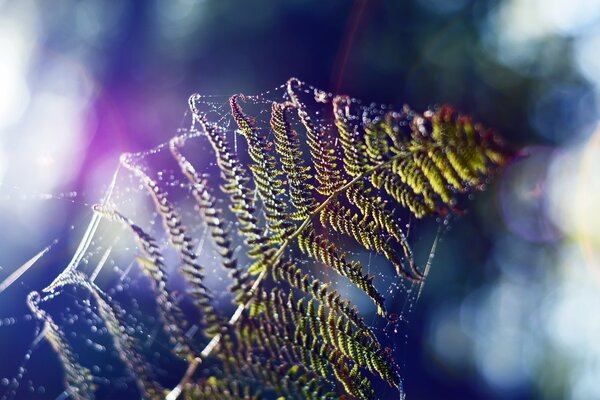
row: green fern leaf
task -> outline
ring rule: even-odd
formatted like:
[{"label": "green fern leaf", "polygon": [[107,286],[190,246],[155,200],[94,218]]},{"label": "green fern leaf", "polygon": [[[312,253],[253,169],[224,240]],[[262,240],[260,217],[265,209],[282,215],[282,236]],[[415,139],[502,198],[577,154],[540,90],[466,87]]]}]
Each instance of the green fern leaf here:
[{"label": "green fern leaf", "polygon": [[[91,280],[71,270],[48,289],[74,284],[89,292],[121,358],[144,398],[191,399],[254,399],[266,397],[321,399],[380,399],[383,385],[392,391],[401,389],[399,367],[355,306],[335,285],[342,281],[369,299],[379,316],[391,319],[386,308],[386,293],[378,288],[378,277],[389,263],[396,272],[395,280],[422,285],[431,261],[423,269],[415,260],[401,217],[420,218],[457,213],[463,194],[483,189],[484,183],[511,159],[511,153],[497,136],[446,106],[418,114],[406,106],[400,112],[383,107],[366,107],[350,97],[324,94],[294,78],[287,82],[282,100],[261,103],[256,96],[235,95],[229,99],[230,121],[237,127],[233,133],[222,120],[212,121],[202,109],[200,95],[190,96],[193,125],[189,132],[172,139],[167,145],[188,188],[218,254],[219,263],[232,277],[228,292],[236,307],[229,319],[215,308],[216,296],[206,284],[206,269],[200,263],[183,218],[168,192],[155,181],[133,155],[124,155],[120,163],[143,184],[161,221],[169,245],[177,251],[189,294],[201,315],[204,337],[199,344],[184,334],[184,329],[197,321],[187,321],[168,285],[166,266],[157,241],[132,220],[103,204],[94,210],[107,219],[119,222],[131,231],[142,255],[136,260],[152,283],[160,320],[175,352],[187,362],[187,370],[177,386],[168,392],[155,377],[121,308]],[[94,387],[90,371],[80,365],[61,328],[40,308],[40,295],[31,294],[28,305],[47,328],[46,336],[61,359],[69,394],[78,399],[93,399]],[[212,148],[219,176],[201,174],[187,157],[185,144],[190,139],[203,140]],[[345,238],[360,250],[385,260],[366,271],[349,250]],[[323,109],[317,113],[302,100],[312,91]],[[269,121],[261,126],[251,111],[257,104]],[[231,133],[244,139],[240,149],[230,144]],[[222,195],[208,186],[220,187]]]}]

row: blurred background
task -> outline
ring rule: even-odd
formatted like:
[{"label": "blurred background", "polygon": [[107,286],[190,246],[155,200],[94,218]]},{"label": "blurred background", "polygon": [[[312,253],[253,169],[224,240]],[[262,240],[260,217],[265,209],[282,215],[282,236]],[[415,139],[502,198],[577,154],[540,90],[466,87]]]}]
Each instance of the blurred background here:
[{"label": "blurred background", "polygon": [[[447,102],[499,132],[516,147],[524,148],[528,156],[510,166],[485,193],[476,196],[468,214],[454,222],[442,241],[424,292],[403,330],[407,335],[402,365],[407,399],[600,399],[600,173],[599,95],[600,91],[600,2],[593,0],[364,0],[348,1],[297,0],[279,1],[182,0],[166,1],[0,1],[0,281],[33,255],[59,237],[49,267],[29,271],[18,284],[28,290],[44,287],[70,257],[91,214],[90,205],[99,200],[123,151],[140,151],[166,141],[180,125],[191,93],[226,95],[234,93],[260,93],[280,85],[293,75],[322,89],[380,103],[409,104],[416,110]],[[6,326],[19,324],[19,316],[27,313],[21,291],[0,292],[0,322]],[[11,371],[1,371],[0,394],[10,383]]]}]

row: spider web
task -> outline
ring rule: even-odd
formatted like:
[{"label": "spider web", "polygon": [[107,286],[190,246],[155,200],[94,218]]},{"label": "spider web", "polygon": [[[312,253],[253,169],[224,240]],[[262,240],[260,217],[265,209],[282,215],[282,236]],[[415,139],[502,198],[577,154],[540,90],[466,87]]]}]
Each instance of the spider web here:
[{"label": "spider web", "polygon": [[[79,272],[107,295],[123,311],[131,334],[142,343],[143,359],[164,388],[173,388],[185,373],[186,364],[171,354],[172,347],[156,311],[157,305],[150,281],[135,261],[142,253],[127,225],[104,219],[99,213],[92,213],[91,221],[73,227],[74,233],[80,232],[81,239],[69,263],[57,256],[65,266],[48,285],[21,287],[20,296],[26,291],[37,291],[40,295],[38,306],[52,318],[65,334],[76,355],[77,361],[91,372],[96,388],[96,398],[131,398],[140,397],[132,376],[120,358],[91,294],[79,285],[64,284],[65,280]],[[386,299],[387,317],[380,317],[367,297],[346,280],[320,264],[306,260],[300,262],[303,271],[331,286],[356,305],[361,315],[403,370],[403,351],[408,345],[406,326],[423,286],[398,277],[390,263],[381,255],[358,249],[348,238],[328,233],[329,237],[347,251],[350,259],[359,260],[365,272],[375,276],[374,284]],[[26,399],[69,398],[70,394],[62,384],[63,368],[47,341],[48,323],[32,312],[0,316],[0,352],[16,356],[4,358],[0,371],[0,400]],[[206,276],[205,284],[215,296],[214,307],[225,317],[236,311],[227,287],[232,283],[227,271],[221,266],[219,253],[210,239],[206,224],[195,206],[190,183],[173,157],[167,141],[152,149],[122,157],[153,180],[165,191],[181,216]],[[189,322],[185,335],[203,346],[207,341],[199,334],[199,316],[185,292],[185,284],[179,272],[181,263],[165,232],[161,217],[139,176],[119,163],[102,197],[81,202],[85,205],[97,203],[115,210],[128,218],[155,239],[164,258],[169,277],[168,283]],[[214,190],[213,194],[222,200],[223,196],[218,189],[220,181],[213,151],[203,131],[197,128],[189,110],[175,136],[186,140],[182,153]],[[428,274],[442,224],[436,219],[414,220],[408,211],[397,210],[418,264]],[[234,152],[247,164],[245,139],[235,132],[236,126],[230,115],[228,96],[211,96],[195,95],[196,104],[210,120],[226,130]],[[284,84],[272,90],[244,98],[244,111],[255,119],[255,126],[273,136],[269,123],[272,102],[290,101]],[[335,129],[330,115],[333,95],[300,82],[299,92],[316,125],[330,132]],[[10,273],[1,269],[0,302],[25,303],[25,298],[2,298],[3,292],[16,283],[23,282],[23,275],[36,264],[43,263],[57,247],[58,239]],[[248,266],[250,261],[241,249],[241,238],[234,238],[235,254],[241,265]],[[391,109],[377,104],[363,105],[358,99],[351,99],[356,106],[373,113]],[[221,208],[232,232],[236,231],[235,218],[224,202]],[[69,192],[40,198],[71,201],[78,195]],[[298,120],[293,127],[299,132],[304,132]],[[10,350],[17,335],[21,344]],[[304,154],[308,154],[306,143],[301,143]]]}]

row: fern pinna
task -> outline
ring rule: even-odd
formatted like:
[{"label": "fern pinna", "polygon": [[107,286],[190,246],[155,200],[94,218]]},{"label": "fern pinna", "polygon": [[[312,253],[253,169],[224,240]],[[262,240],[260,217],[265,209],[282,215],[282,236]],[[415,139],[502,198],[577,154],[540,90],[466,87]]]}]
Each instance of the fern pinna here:
[{"label": "fern pinna", "polygon": [[[161,244],[135,222],[107,204],[94,206],[96,214],[126,226],[139,246],[138,264],[153,284],[158,314],[175,356],[186,362],[187,370],[175,388],[165,388],[144,361],[135,337],[130,335],[120,307],[90,279],[75,271],[54,285],[77,285],[90,292],[143,398],[248,399],[278,396],[285,398],[335,398],[380,399],[383,386],[401,391],[399,367],[355,306],[322,271],[327,270],[364,295],[378,315],[387,319],[386,296],[378,287],[377,278],[347,251],[348,243],[386,259],[399,281],[418,285],[425,279],[427,268],[416,262],[401,215],[421,218],[459,213],[462,194],[482,189],[489,177],[509,160],[510,153],[495,134],[445,106],[419,114],[406,107],[399,111],[374,105],[365,106],[351,97],[329,95],[292,78],[283,87],[281,101],[265,102],[258,97],[235,95],[228,100],[229,119],[214,118],[202,106],[202,96],[191,95],[192,128],[171,140],[167,145],[204,221],[223,268],[229,271],[231,296],[236,308],[228,318],[214,306],[214,294],[206,283],[206,266],[201,264],[183,217],[166,189],[138,163],[135,155],[124,155],[120,162],[146,189],[160,217],[169,245],[176,250],[188,292],[201,317],[202,337],[194,340],[185,334],[188,325],[199,323],[188,320],[170,286]],[[73,398],[94,398],[89,370],[79,365],[60,328],[39,306],[39,296],[31,296],[30,303],[37,316],[45,320],[53,346],[60,354],[66,369],[66,383]],[[213,150],[219,176],[210,176],[187,158],[186,142],[204,139]],[[268,126],[261,125],[248,110],[254,106],[267,115]],[[306,104],[311,98],[323,108],[318,113]],[[73,374],[78,367],[84,375]]]}]

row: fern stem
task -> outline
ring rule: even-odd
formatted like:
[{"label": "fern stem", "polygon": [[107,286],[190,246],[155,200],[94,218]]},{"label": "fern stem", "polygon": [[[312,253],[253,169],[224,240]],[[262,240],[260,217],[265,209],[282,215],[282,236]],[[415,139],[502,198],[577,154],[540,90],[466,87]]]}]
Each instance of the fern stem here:
[{"label": "fern stem", "polygon": [[[326,199],[309,215],[305,218],[303,222],[282,244],[270,261],[271,265],[275,264],[283,254],[288,245],[301,234],[304,229],[308,226],[314,217],[318,215],[330,202],[357,182],[374,172],[391,164],[396,160],[411,155],[411,152],[400,152],[385,162],[370,168],[355,177],[350,181],[335,191]],[[199,356],[194,358],[190,363],[183,377],[177,386],[170,391],[166,397],[166,400],[176,400],[182,392],[183,388],[190,380],[203,359],[207,358],[219,344],[224,334],[218,332],[211,340],[202,351]],[[229,326],[235,325],[241,316],[244,310],[248,308],[254,301],[254,294],[267,273],[267,269],[263,269],[260,273],[249,291],[248,300],[244,303],[239,305],[228,321]]]}]

